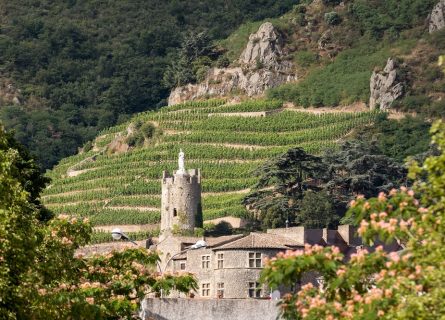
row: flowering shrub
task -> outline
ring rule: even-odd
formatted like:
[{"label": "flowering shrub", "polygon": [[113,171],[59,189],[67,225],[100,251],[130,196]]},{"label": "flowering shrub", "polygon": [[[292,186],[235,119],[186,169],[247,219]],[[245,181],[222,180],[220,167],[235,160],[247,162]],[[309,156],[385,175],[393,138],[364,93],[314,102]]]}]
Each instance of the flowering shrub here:
[{"label": "flowering shrub", "polygon": [[[75,250],[89,242],[92,231],[91,225],[87,219],[81,220],[77,218],[61,215],[45,224],[37,220],[37,211],[33,204],[28,201],[28,195],[14,173],[15,168],[13,164],[18,154],[14,149],[0,148],[0,319],[120,319],[133,317],[139,302],[149,292],[159,293],[162,289],[167,295],[172,288],[185,293],[196,288],[196,280],[189,274],[159,274],[155,269],[160,256],[155,252],[150,252],[143,248],[116,251],[106,255],[97,255],[87,258],[75,256]],[[7,143],[0,129],[0,147]]]},{"label": "flowering shrub", "polygon": [[343,256],[336,247],[324,248],[316,246],[306,246],[304,250],[286,252],[266,262],[263,278],[273,289],[282,284],[291,285],[298,281],[306,271],[316,271],[324,278],[323,288],[315,288],[310,284],[303,286],[298,293],[286,295],[281,304],[281,310],[284,317],[290,319],[441,319],[445,317],[445,236],[445,125],[439,121],[432,126],[433,141],[440,152],[440,156],[430,156],[421,167],[414,162],[410,169],[410,176],[415,182],[412,190],[405,188],[380,194],[377,198],[367,200],[362,196],[351,202],[348,215],[359,224],[358,232],[367,245],[373,245],[376,238],[387,242],[396,241],[404,248],[398,252],[386,253],[380,245],[373,252],[363,249],[354,254],[348,262],[343,262]]}]

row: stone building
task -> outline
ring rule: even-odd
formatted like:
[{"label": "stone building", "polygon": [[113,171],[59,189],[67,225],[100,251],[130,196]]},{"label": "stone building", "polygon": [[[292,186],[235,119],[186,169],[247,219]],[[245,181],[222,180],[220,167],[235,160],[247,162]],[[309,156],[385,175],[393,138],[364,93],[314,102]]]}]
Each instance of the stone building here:
[{"label": "stone building", "polygon": [[[260,274],[263,268],[263,262],[265,258],[271,258],[284,251],[304,248],[305,244],[338,247],[345,256],[346,260],[362,246],[362,240],[356,236],[354,228],[348,225],[339,226],[337,230],[319,229],[309,229],[302,227],[297,227],[270,229],[265,233],[254,232],[247,235],[242,234],[209,238],[205,238],[186,236],[180,236],[176,234],[191,232],[195,226],[196,217],[200,212],[201,195],[200,174],[199,170],[184,170],[184,155],[181,151],[179,159],[179,169],[171,176],[164,172],[162,183],[162,199],[161,236],[155,248],[161,252],[161,271],[183,271],[192,273],[196,276],[199,288],[195,295],[201,298],[226,298],[230,299],[249,298],[266,298],[270,296],[268,288],[260,284]],[[296,283],[294,288],[282,288],[275,295],[279,296],[308,282],[318,285],[317,273],[311,273],[304,276],[300,283]],[[387,251],[401,250],[397,244],[383,245]],[[200,241],[204,241],[206,246],[195,246]],[[373,247],[367,249],[373,252]]]},{"label": "stone building", "polygon": [[[247,236],[237,235],[203,239],[207,242],[207,247],[194,250],[185,250],[202,238],[192,237],[171,237],[158,244],[158,249],[179,253],[171,259],[165,270],[192,272],[198,280],[199,289],[196,296],[203,298],[268,298],[270,293],[267,287],[261,285],[259,280],[265,258],[272,258],[279,252],[290,250],[303,249],[305,244],[328,246],[337,246],[347,259],[362,246],[360,239],[356,237],[354,228],[348,225],[343,225],[336,230],[320,229],[308,229],[301,227],[270,229],[265,233],[251,233]],[[295,289],[309,282],[318,285],[319,280],[314,272],[305,276],[300,283],[296,284]],[[385,246],[387,251],[392,251],[401,249],[395,244]],[[291,288],[282,288],[279,296],[286,292]],[[372,247],[366,249],[373,251]]]}]

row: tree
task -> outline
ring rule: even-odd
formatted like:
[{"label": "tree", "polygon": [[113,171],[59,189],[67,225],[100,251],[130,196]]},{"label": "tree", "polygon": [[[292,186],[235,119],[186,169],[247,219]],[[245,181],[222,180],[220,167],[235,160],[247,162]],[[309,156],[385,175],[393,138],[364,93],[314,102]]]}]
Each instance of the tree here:
[{"label": "tree", "polygon": [[289,150],[284,154],[267,162],[262,166],[256,170],[255,174],[260,178],[254,189],[242,202],[253,210],[259,213],[259,217],[264,227],[275,227],[284,226],[286,221],[294,223],[296,213],[299,207],[299,202],[303,197],[304,191],[310,188],[316,188],[316,179],[322,175],[323,169],[321,158],[307,154],[302,148],[295,148]]},{"label": "tree", "polygon": [[342,215],[346,212],[347,204],[355,197],[360,194],[366,197],[377,196],[379,192],[387,192],[392,189],[406,184],[406,178],[407,170],[400,164],[390,157],[383,155],[374,143],[366,143],[354,140],[344,142],[338,151],[330,150],[326,152],[323,157],[323,161],[327,167],[327,173],[324,183],[324,188],[334,200],[334,202],[337,212]]},{"label": "tree", "polygon": [[397,241],[405,248],[401,251],[387,254],[379,245],[373,253],[363,249],[352,255],[348,262],[344,262],[344,258],[337,247],[323,248],[319,246],[307,246],[301,251],[290,251],[273,260],[267,261],[262,277],[273,289],[282,284],[291,285],[300,279],[304,272],[316,270],[324,279],[323,291],[309,284],[302,287],[298,293],[286,295],[281,305],[283,316],[289,319],[442,319],[445,315],[443,300],[445,296],[445,270],[442,265],[445,258],[445,240],[443,236],[445,228],[445,124],[438,122],[432,128],[433,140],[441,154],[430,157],[420,167],[416,162],[411,165],[409,175],[415,182],[412,190],[403,187],[398,190],[394,189],[387,193],[381,192],[377,198],[366,199],[363,195],[351,202],[348,215],[360,225],[358,232],[366,245],[372,245],[376,238],[387,242]]},{"label": "tree", "polygon": [[[4,151],[11,149],[17,150],[17,154],[11,165],[14,167],[14,178],[18,180],[28,194],[28,201],[33,204],[38,211],[38,219],[44,221],[48,220],[53,216],[51,212],[42,205],[40,201],[40,193],[47,185],[51,180],[43,175],[40,168],[35,161],[35,159],[29,154],[28,150],[15,139],[13,132],[3,132],[6,143],[0,145],[0,149]],[[0,125],[0,131],[4,130]]]},{"label": "tree", "polygon": [[301,204],[300,211],[298,217],[298,223],[308,228],[313,229],[317,229],[331,227],[336,226],[340,216],[337,215],[329,195],[326,191],[322,191],[316,192],[311,190],[307,190],[304,194]]},{"label": "tree", "polygon": [[[379,149],[375,145],[356,141],[347,141],[342,144],[338,150],[329,150],[321,157],[310,155],[300,148],[291,149],[286,153],[266,163],[256,171],[259,181],[252,192],[245,197],[243,203],[256,213],[264,227],[273,227],[284,226],[286,221],[303,225],[308,227],[313,225],[336,226],[339,218],[344,216],[347,209],[347,205],[357,194],[362,194],[368,197],[376,196],[381,191],[387,191],[406,183],[406,169],[394,160],[380,153]],[[324,194],[329,201],[320,201]],[[311,216],[310,211],[316,209]],[[302,205],[304,199],[304,212]]]},{"label": "tree", "polygon": [[[161,275],[156,272],[156,264],[159,259],[158,253],[142,249],[130,249],[119,252],[113,252],[106,256],[95,255],[89,258],[75,256],[76,249],[87,244],[91,237],[92,228],[88,220],[62,215],[43,223],[37,219],[39,213],[26,187],[35,182],[24,178],[34,179],[25,169],[25,175],[21,175],[23,168],[33,168],[32,163],[26,163],[21,156],[20,152],[8,145],[8,136],[0,129],[0,294],[0,319],[131,319],[138,307],[138,302],[148,293],[168,292],[174,288],[181,292],[188,292],[196,288],[196,280],[189,274],[176,275],[168,274]],[[38,200],[38,191],[33,196]],[[36,191],[37,185],[31,191]]]}]

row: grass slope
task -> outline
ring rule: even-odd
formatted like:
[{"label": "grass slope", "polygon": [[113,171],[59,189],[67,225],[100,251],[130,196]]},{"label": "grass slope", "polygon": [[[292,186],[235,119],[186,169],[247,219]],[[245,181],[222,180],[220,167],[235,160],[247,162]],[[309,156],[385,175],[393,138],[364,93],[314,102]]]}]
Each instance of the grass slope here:
[{"label": "grass slope", "polygon": [[[282,109],[281,103],[276,101],[251,101],[235,105],[227,105],[221,100],[209,100],[204,102],[195,102],[163,108],[159,111],[142,113],[132,118],[131,122],[152,122],[162,133],[140,148],[135,148],[125,153],[113,154],[106,152],[106,146],[118,136],[125,133],[130,122],[109,129],[101,133],[93,143],[95,147],[91,151],[64,159],[49,174],[53,181],[44,193],[43,202],[57,213],[66,213],[89,217],[95,225],[137,224],[152,224],[160,221],[160,199],[162,170],[176,170],[178,152],[181,147],[186,153],[186,167],[191,168],[200,168],[202,172],[203,204],[204,220],[227,216],[247,217],[247,213],[240,202],[247,191],[256,181],[252,173],[262,162],[295,146],[301,146],[309,152],[316,154],[329,147],[335,147],[337,141],[354,129],[370,123],[376,117],[375,113],[352,113],[315,115],[304,112]],[[243,117],[243,112],[257,112],[276,111],[264,117]],[[68,176],[67,171],[75,172],[76,176]]]}]

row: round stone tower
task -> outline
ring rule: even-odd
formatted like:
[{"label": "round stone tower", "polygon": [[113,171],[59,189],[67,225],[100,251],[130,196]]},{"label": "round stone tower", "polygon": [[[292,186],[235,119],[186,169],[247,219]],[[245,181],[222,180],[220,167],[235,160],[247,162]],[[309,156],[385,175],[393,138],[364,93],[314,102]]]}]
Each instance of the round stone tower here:
[{"label": "round stone tower", "polygon": [[161,216],[161,239],[174,233],[188,232],[193,233],[195,226],[202,221],[201,196],[201,175],[199,169],[192,169],[186,170],[184,162],[184,153],[180,150],[178,162],[179,169],[171,175],[166,171],[163,172],[162,183]]}]

